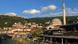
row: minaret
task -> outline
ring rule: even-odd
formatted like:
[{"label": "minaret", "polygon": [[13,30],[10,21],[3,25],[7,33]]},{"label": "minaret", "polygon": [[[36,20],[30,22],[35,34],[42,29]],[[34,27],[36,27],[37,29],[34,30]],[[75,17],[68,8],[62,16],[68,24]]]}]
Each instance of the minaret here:
[{"label": "minaret", "polygon": [[63,9],[62,7],[63,11],[63,24],[66,25],[66,11],[65,4],[64,0],[62,0],[62,5]]},{"label": "minaret", "polygon": [[[65,4],[64,0],[62,0],[62,4],[63,16],[63,25],[66,25],[66,11]],[[63,41],[64,41],[62,37],[61,41],[62,39],[61,44],[65,44],[64,43]]]}]

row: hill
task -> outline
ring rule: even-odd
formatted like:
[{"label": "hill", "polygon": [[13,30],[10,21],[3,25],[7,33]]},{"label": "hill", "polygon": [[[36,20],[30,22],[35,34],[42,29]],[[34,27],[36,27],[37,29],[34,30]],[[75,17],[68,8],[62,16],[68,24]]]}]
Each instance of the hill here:
[{"label": "hill", "polygon": [[[44,17],[32,18],[28,20],[38,23],[46,24],[43,22],[47,22],[50,21],[51,23],[52,19],[57,18],[59,18],[63,23],[63,17],[61,16],[57,16],[59,17]],[[66,20],[67,18],[67,24],[70,24],[74,22],[74,21],[78,21],[78,16],[67,16]]]},{"label": "hill", "polygon": [[[63,17],[62,16],[56,17],[42,17],[32,18],[28,19],[16,16],[10,16],[4,15],[0,15],[0,27],[10,27],[15,23],[22,22],[20,23],[25,24],[26,20],[28,22],[35,22],[39,24],[42,23],[40,24],[45,25],[45,22],[49,22],[50,21],[51,23],[52,19],[57,18],[59,18],[63,23]],[[67,16],[67,24],[70,24],[76,21],[78,21],[78,16]]]},{"label": "hill", "polygon": [[0,27],[10,27],[15,23],[21,22],[22,24],[26,23],[24,22],[29,20],[27,19],[25,19],[21,17],[13,16],[1,15],[0,16]]}]

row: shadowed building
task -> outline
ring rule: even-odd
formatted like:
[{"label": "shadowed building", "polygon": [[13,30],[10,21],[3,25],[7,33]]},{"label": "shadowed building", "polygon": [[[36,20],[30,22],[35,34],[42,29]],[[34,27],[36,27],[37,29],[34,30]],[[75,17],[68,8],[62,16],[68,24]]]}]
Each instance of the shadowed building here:
[{"label": "shadowed building", "polygon": [[[78,44],[78,23],[73,24],[63,25],[58,28],[53,28],[49,30],[47,30],[43,33],[44,34],[40,36],[43,37],[43,41],[45,44],[47,40],[48,42],[48,44],[54,43],[61,44],[62,44],[62,41],[63,43],[64,44]],[[63,41],[62,40],[63,38]]]}]

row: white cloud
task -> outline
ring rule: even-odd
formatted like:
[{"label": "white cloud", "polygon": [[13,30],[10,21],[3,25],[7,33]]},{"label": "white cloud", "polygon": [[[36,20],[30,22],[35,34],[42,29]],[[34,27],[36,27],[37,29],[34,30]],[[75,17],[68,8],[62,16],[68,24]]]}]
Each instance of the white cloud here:
[{"label": "white cloud", "polygon": [[47,7],[42,7],[44,8],[40,9],[44,11],[50,9]]},{"label": "white cloud", "polygon": [[32,9],[30,10],[24,10],[23,13],[31,14],[35,14],[40,13],[40,10]]},{"label": "white cloud", "polygon": [[71,15],[75,16],[73,15],[78,15],[78,9],[76,8],[66,8],[67,12],[67,14],[73,16]]},{"label": "white cloud", "polygon": [[[55,5],[49,5],[41,8],[40,10],[37,10],[37,9],[30,9],[30,10],[25,10],[23,11],[24,14],[30,14],[33,15],[33,14],[38,14],[30,17],[51,17],[51,16],[53,17],[53,16],[62,16],[63,14],[62,14],[62,9],[57,9],[57,7]],[[68,16],[78,15],[78,9],[77,8],[66,8],[66,14]],[[55,11],[57,9],[57,11]],[[53,10],[51,11],[51,10]],[[53,11],[53,12],[52,12]]]},{"label": "white cloud", "polygon": [[45,7],[44,7],[40,10],[45,10],[43,11],[48,10],[54,10],[52,11],[56,10],[57,7],[54,5],[50,5]]},{"label": "white cloud", "polygon": [[14,16],[16,16],[16,13],[12,12],[8,13],[3,14],[5,15]]},{"label": "white cloud", "polygon": [[5,15],[12,16],[16,16],[16,13],[12,12],[8,12],[10,13],[1,13],[0,15]]},{"label": "white cloud", "polygon": [[[66,15],[69,16],[78,16],[78,8],[66,8]],[[46,15],[43,16],[49,16],[49,17],[53,16],[51,17],[56,16],[62,16],[63,15],[61,9],[59,12],[51,13],[50,13]]]},{"label": "white cloud", "polygon": [[39,10],[35,9],[25,10],[22,12],[25,14],[29,14],[33,15],[34,14],[39,14],[37,13],[41,14],[39,13],[44,13],[45,11],[50,10],[54,11],[56,8],[56,6],[54,5],[50,5],[48,6],[43,7]]},{"label": "white cloud", "polygon": [[48,8],[52,10],[55,10],[56,8],[56,6],[54,5],[49,5]]}]

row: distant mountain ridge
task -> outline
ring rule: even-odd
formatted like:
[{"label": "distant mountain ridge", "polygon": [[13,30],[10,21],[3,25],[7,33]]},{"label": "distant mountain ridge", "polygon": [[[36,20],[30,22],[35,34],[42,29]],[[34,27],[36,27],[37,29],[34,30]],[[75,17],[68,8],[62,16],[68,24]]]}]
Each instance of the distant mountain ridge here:
[{"label": "distant mountain ridge", "polygon": [[[31,18],[28,20],[33,21],[39,23],[45,24],[43,23],[46,22],[50,21],[51,23],[52,19],[57,18],[61,20],[63,23],[63,16],[58,16],[56,17],[43,17]],[[78,20],[78,16],[66,16],[67,22],[67,24],[74,23],[72,22]]]}]

